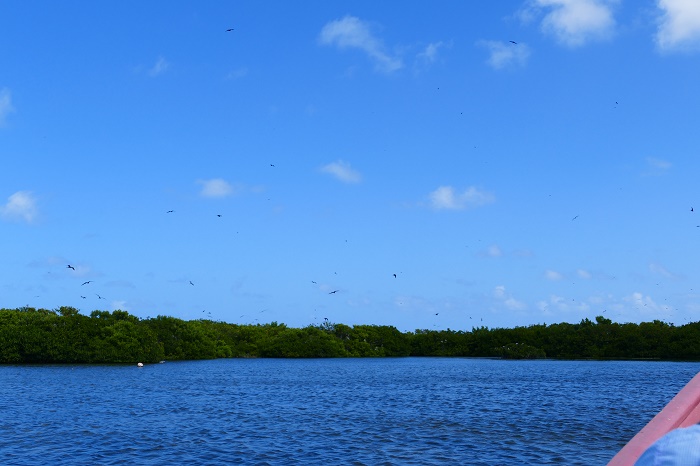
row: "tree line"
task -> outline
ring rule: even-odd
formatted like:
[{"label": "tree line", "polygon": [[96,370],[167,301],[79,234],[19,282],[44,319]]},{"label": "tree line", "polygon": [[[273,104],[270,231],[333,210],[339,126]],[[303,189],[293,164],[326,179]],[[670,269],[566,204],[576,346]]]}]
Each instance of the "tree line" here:
[{"label": "tree line", "polygon": [[470,330],[418,330],[403,333],[391,325],[349,325],[327,322],[296,329],[276,322],[264,324],[244,325],[202,319],[189,321],[167,316],[142,319],[120,310],[110,311],[95,310],[89,316],[81,314],[76,308],[64,306],[54,310],[32,308],[0,309],[0,364],[51,363],[123,363],[226,358],[299,358],[431,356],[454,357],[497,357],[513,359],[549,358],[570,359],[631,359],[700,360],[700,321],[678,326],[657,320],[641,323],[615,323],[601,316],[576,323],[541,324],[511,328],[474,327]]}]

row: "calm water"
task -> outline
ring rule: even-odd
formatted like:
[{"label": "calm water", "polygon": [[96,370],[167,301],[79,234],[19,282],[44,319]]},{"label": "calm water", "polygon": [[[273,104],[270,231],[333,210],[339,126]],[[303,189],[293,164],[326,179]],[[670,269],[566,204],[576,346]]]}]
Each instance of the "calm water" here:
[{"label": "calm water", "polygon": [[467,465],[554,464],[603,465],[700,370],[699,363],[551,361],[511,361],[447,358],[404,358],[394,359],[275,360],[271,359],[174,362],[145,366],[0,366],[0,464],[137,464],[156,465],[189,464],[463,464]]}]

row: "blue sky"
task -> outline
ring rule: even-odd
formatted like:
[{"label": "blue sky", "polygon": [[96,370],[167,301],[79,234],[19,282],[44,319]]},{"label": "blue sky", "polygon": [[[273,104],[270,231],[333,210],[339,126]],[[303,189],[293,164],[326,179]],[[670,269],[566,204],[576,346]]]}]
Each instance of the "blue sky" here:
[{"label": "blue sky", "polygon": [[0,308],[77,306],[85,315],[96,309],[122,309],[140,317],[167,315],[188,319],[208,318],[236,323],[281,322],[297,327],[322,322],[393,325],[401,330],[494,327],[577,321],[601,314],[619,322],[666,321],[681,325],[700,317],[700,275],[697,246],[700,241],[699,143],[700,5],[694,0],[521,0],[497,2],[387,2],[361,1],[267,2],[5,2],[0,5],[0,212]]}]

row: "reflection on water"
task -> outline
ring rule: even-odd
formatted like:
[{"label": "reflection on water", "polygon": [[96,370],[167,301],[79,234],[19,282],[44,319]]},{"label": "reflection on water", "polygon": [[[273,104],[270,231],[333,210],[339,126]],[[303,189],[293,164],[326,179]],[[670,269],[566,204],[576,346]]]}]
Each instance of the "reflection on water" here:
[{"label": "reflection on water", "polygon": [[700,367],[697,363],[554,361],[509,361],[474,359],[404,358],[392,359],[274,360],[220,360],[135,366],[0,366],[0,461],[4,464],[319,464],[460,464],[483,465],[510,464],[604,464],[693,377]]}]

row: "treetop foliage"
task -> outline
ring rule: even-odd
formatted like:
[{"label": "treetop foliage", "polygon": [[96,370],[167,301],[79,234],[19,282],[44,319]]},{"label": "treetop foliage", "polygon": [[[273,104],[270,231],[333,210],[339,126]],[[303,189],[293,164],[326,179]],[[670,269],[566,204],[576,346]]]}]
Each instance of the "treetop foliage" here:
[{"label": "treetop foliage", "polygon": [[475,327],[468,331],[418,329],[413,332],[401,332],[393,326],[367,325],[349,325],[327,322],[302,328],[291,328],[282,323],[244,325],[206,320],[186,320],[165,316],[142,319],[121,310],[110,311],[94,310],[88,317],[75,308],[64,306],[54,310],[30,308],[0,309],[0,363],[124,363],[244,357],[315,358],[342,357],[401,357],[405,356],[494,357],[513,359],[551,358],[572,359],[633,359],[700,360],[700,322],[690,323],[679,327],[657,320],[641,323],[616,323],[599,315],[594,321],[585,318],[579,323],[538,324],[525,327],[499,328]]}]

